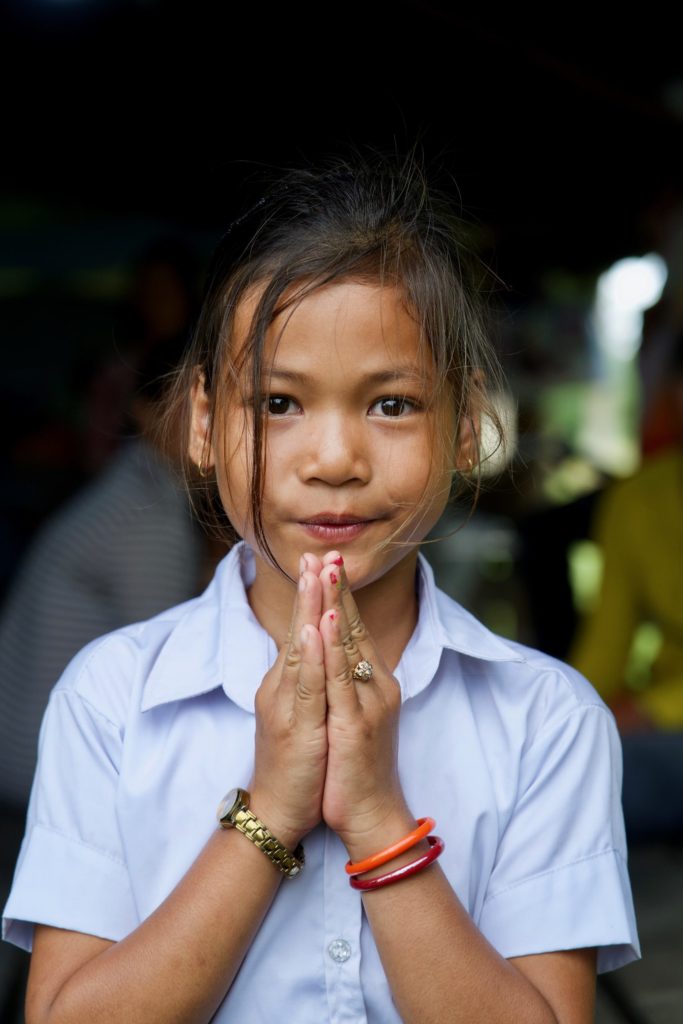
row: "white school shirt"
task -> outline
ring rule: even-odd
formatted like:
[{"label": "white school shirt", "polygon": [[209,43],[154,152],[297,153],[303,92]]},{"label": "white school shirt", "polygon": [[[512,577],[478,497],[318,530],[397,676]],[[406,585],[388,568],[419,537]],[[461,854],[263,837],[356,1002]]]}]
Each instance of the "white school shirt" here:
[{"label": "white school shirt", "polygon": [[[418,566],[419,619],[395,673],[402,690],[398,768],[408,804],[415,817],[432,816],[446,847],[438,862],[478,928],[504,957],[597,945],[599,970],[614,969],[640,956],[628,874],[620,795],[622,754],[612,715],[582,676],[559,661],[494,635],[436,586],[429,563],[420,555]],[[249,783],[254,759],[254,694],[278,651],[256,619],[245,595],[254,573],[251,549],[241,542],[223,559],[204,594],[144,622],[122,628],[88,644],[71,662],[53,690],[41,730],[38,765],[28,812],[27,827],[3,921],[3,937],[29,950],[35,921],[120,941],[164,900],[191,865],[217,825],[214,811],[227,789]],[[215,1018],[217,1022],[295,1020],[300,1024],[400,1024],[359,893],[349,886],[346,849],[335,833],[322,824],[304,838],[306,864],[299,877],[283,879],[270,910]]]}]

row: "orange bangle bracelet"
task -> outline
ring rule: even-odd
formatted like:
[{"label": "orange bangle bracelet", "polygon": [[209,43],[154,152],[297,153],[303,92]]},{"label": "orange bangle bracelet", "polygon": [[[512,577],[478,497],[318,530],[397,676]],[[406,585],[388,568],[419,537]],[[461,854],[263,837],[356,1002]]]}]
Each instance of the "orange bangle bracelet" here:
[{"label": "orange bangle bracelet", "polygon": [[345,868],[348,875],[358,875],[380,866],[409,849],[416,844],[430,832],[435,826],[435,821],[432,817],[417,818],[418,827],[412,831],[402,839],[371,856],[354,864],[348,861]]}]

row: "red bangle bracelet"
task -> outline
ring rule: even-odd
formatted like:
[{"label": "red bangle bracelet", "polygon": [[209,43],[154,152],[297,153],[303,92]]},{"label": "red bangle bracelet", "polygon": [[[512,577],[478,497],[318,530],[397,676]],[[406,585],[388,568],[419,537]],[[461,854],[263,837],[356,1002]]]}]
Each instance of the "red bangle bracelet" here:
[{"label": "red bangle bracelet", "polygon": [[402,839],[393,844],[376,854],[370,856],[356,863],[347,862],[345,869],[348,875],[356,875],[364,873],[382,865],[415,845],[435,827],[435,819],[428,817],[417,819],[418,827],[412,831]]},{"label": "red bangle bracelet", "polygon": [[365,891],[377,889],[401,880],[422,870],[439,857],[445,846],[444,840],[437,836],[431,835],[426,838],[432,848],[427,853],[408,864],[400,867],[382,876],[365,880],[354,877],[349,879],[352,888]]}]

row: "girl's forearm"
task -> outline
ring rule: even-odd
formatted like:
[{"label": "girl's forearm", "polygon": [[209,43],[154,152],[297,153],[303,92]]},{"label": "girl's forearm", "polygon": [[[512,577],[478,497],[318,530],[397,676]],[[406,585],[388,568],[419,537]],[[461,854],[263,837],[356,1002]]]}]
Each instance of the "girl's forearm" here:
[{"label": "girl's forearm", "polygon": [[89,1020],[110,1024],[204,1024],[212,1018],[231,985],[245,955],[257,933],[284,876],[246,837],[233,830],[217,830],[183,879],[158,909],[126,938],[114,944],[78,968],[61,987],[46,1014],[36,1018],[36,1024],[74,1024]]},{"label": "girl's forearm", "polygon": [[493,1024],[557,1024],[557,1018],[543,996],[519,970],[498,954],[476,927],[453,891],[438,864],[433,864],[422,872],[395,884],[363,895],[364,906],[398,1011],[404,1024]]}]

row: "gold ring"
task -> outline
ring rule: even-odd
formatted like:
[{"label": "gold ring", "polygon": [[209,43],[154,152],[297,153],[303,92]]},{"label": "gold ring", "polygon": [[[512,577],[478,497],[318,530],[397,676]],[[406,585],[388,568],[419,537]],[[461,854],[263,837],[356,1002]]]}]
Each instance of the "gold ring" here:
[{"label": "gold ring", "polygon": [[356,680],[366,682],[372,678],[373,674],[373,668],[370,662],[362,658],[356,665],[352,673],[352,677]]}]

